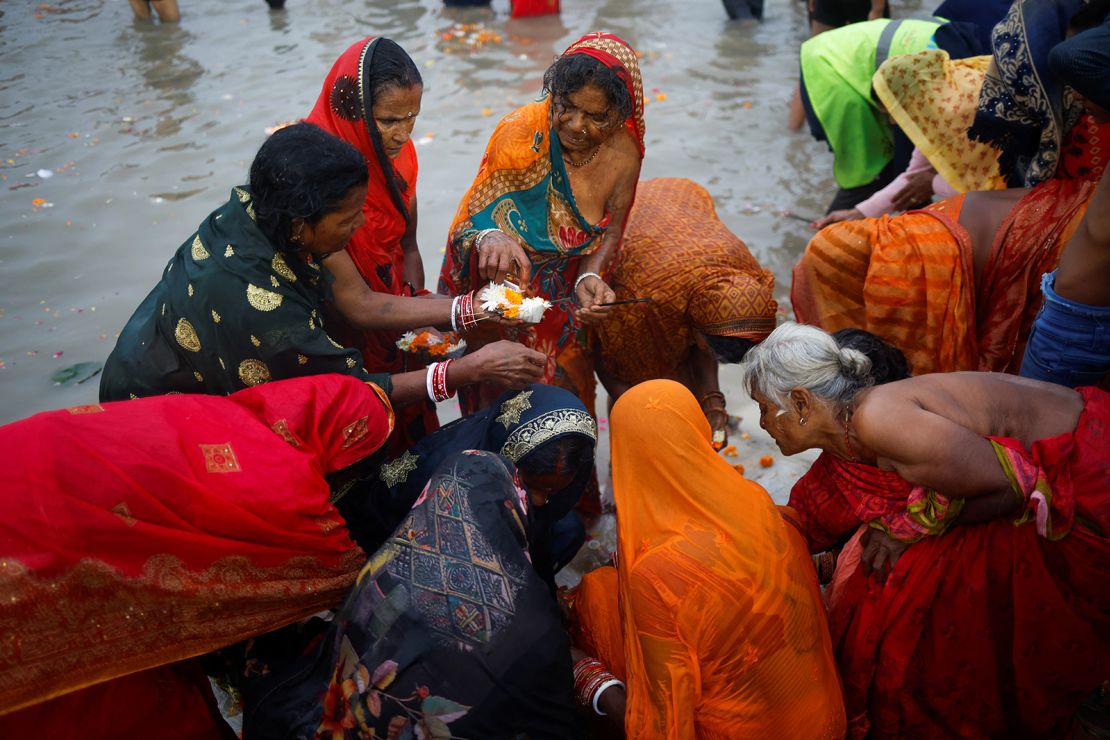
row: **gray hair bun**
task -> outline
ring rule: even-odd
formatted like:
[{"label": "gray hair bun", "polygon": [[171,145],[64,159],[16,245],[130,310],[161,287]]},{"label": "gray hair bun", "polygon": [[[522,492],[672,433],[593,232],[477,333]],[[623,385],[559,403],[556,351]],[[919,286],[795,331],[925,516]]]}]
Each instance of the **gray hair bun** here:
[{"label": "gray hair bun", "polygon": [[840,366],[843,373],[848,377],[853,379],[862,380],[868,378],[871,368],[871,361],[867,356],[858,350],[846,347],[841,347],[838,351],[838,357]]}]

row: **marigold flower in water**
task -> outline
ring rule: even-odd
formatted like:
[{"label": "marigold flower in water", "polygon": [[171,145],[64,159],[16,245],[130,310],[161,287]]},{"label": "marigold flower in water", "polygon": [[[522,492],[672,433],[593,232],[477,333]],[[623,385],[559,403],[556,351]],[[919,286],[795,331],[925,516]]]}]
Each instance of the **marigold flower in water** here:
[{"label": "marigold flower in water", "polygon": [[770,455],[765,455],[760,458],[759,463],[763,468],[770,467],[774,464],[774,458]]}]

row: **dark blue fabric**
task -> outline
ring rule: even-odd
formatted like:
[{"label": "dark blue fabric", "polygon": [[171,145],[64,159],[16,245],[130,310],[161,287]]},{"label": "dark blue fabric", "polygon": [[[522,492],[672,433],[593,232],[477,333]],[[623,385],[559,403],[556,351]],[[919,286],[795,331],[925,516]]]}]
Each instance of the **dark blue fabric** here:
[{"label": "dark blue fabric", "polygon": [[[514,433],[561,411],[572,411],[587,415],[585,405],[573,393],[552,386],[533,384],[520,391],[508,391],[483,410],[455,421],[426,437],[397,458],[382,465],[380,469],[354,485],[336,504],[348,523],[352,536],[366,552],[373,552],[386,540],[400,521],[405,517],[436,469],[447,459],[465,450],[485,450],[515,458],[506,447]],[[552,495],[543,507],[533,507],[531,538],[537,570],[546,580],[553,577],[552,564],[559,558],[547,549],[551,540],[547,532],[571,511],[591,479],[593,471],[593,452],[596,447],[596,431],[590,440],[590,459],[583,464],[573,482],[566,488]],[[524,409],[517,415],[504,413],[513,405]],[[541,446],[557,441],[567,434],[560,434],[545,440]]]},{"label": "dark blue fabric", "polygon": [[975,36],[983,53],[988,53],[991,47],[990,35],[993,28],[1006,14],[1012,4],[1012,0],[945,0],[932,14],[950,21],[973,24],[975,28]]},{"label": "dark blue fabric", "polygon": [[968,131],[969,138],[992,145],[999,150],[1000,172],[1010,187],[1030,187],[1055,175],[1062,138],[1078,119],[1082,109],[1077,104],[1065,108],[1061,81],[1049,68],[1048,57],[1051,49],[1065,38],[1070,17],[1084,5],[1084,0],[1018,0],[992,31],[991,46],[997,77],[989,75],[985,78],[975,119]]},{"label": "dark blue fabric", "polygon": [[1021,366],[1021,376],[1076,388],[1080,386],[1097,385],[1110,370],[1110,306],[1092,306],[1072,301],[1058,295],[1054,290],[1056,271],[1044,275],[1042,281],[1043,305],[1034,322]]},{"label": "dark blue fabric", "polygon": [[413,506],[386,545],[372,556],[315,651],[301,659],[246,682],[243,738],[383,737],[411,737],[418,721],[425,737],[506,738],[582,738],[575,705],[570,650],[557,605],[528,562],[526,547],[527,514],[509,462],[489,452],[450,455],[428,480],[426,494]]},{"label": "dark blue fabric", "polygon": [[1100,25],[1082,32],[1054,47],[1049,54],[1049,67],[1062,83],[1069,86],[1097,105],[1110,111],[1110,15]]}]

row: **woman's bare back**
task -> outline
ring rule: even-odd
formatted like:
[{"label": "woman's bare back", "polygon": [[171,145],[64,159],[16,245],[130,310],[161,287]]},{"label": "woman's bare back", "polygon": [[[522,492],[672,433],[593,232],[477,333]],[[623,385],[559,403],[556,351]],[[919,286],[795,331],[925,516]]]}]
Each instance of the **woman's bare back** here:
[{"label": "woman's bare back", "polygon": [[858,407],[881,406],[893,421],[906,409],[921,409],[944,418],[979,436],[1013,437],[1028,447],[1037,440],[1073,431],[1083,407],[1081,396],[1070,388],[999,373],[971,372],[929,374],[869,389],[862,394]]}]

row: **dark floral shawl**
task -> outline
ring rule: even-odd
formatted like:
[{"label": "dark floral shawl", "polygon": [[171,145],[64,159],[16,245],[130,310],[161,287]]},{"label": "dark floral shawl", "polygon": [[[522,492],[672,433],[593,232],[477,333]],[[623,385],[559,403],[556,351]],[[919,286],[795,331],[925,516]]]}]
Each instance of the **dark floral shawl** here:
[{"label": "dark floral shawl", "polygon": [[546,587],[529,566],[527,550],[527,495],[514,485],[511,464],[490,452],[465,452],[444,461],[391,539],[369,559],[350,595],[313,656],[261,678],[247,691],[243,738],[271,737],[390,738],[556,738],[578,737],[569,649],[558,611]]}]

